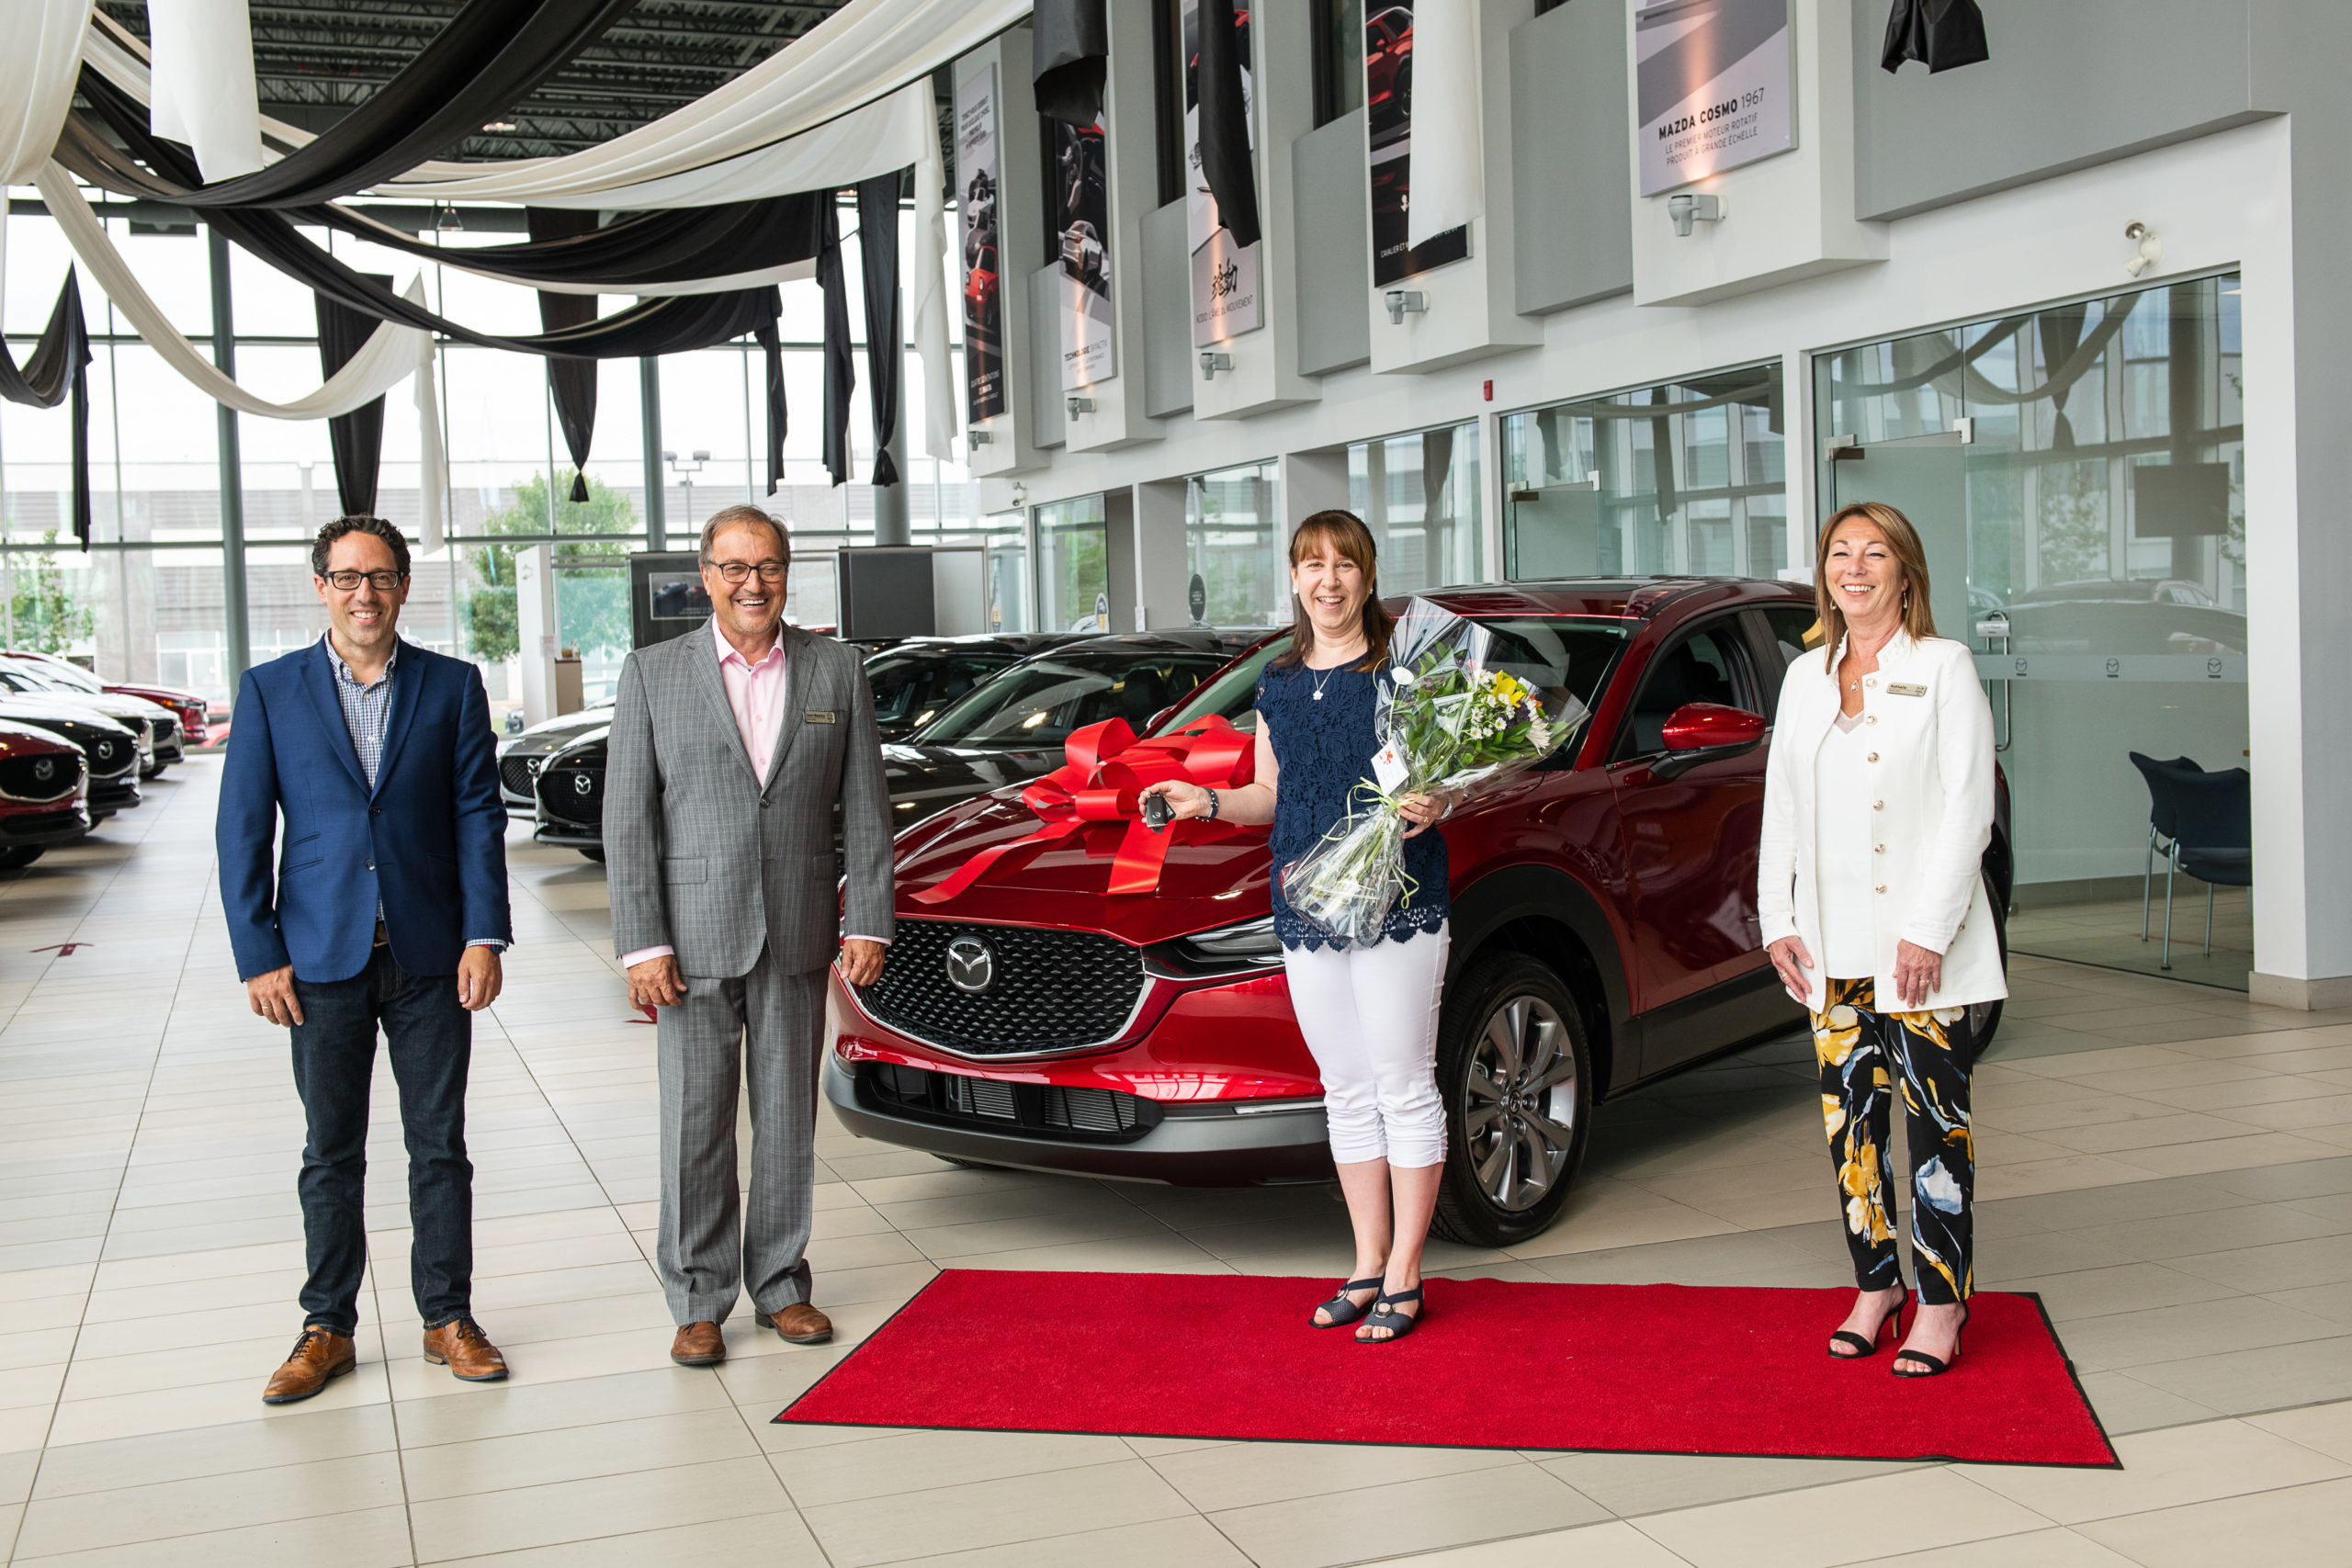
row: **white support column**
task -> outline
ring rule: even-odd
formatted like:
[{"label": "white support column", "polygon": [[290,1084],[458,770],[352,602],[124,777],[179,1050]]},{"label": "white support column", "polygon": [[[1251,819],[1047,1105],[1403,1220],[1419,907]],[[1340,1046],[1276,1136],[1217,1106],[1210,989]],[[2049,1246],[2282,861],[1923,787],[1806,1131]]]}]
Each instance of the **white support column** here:
[{"label": "white support column", "polygon": [[1285,454],[1279,459],[1280,505],[1284,537],[1301,520],[1321,510],[1348,510],[1351,499],[1348,476],[1347,449],[1343,446]]},{"label": "white support column", "polygon": [[558,652],[555,589],[551,547],[542,544],[517,550],[514,556],[518,654],[522,673],[522,695],[526,726],[536,724],[557,714],[556,658]]},{"label": "white support column", "polygon": [[1149,630],[1188,626],[1193,623],[1189,592],[1191,575],[1185,526],[1184,479],[1178,479],[1139,482],[1131,488],[1134,538],[1133,604],[1136,630]]}]

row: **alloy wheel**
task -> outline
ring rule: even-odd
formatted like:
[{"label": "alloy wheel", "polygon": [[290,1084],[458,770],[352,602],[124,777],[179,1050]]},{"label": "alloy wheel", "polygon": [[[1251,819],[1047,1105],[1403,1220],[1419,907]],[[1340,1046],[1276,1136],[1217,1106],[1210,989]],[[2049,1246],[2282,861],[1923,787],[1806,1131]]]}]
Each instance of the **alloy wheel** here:
[{"label": "alloy wheel", "polygon": [[1541,1203],[1566,1171],[1576,1134],[1577,1056],[1560,1016],[1549,1001],[1530,994],[1508,996],[1490,1012],[1475,1046],[1467,1075],[1468,1100],[1464,1122],[1470,1162],[1479,1189],[1497,1208],[1516,1213]]}]

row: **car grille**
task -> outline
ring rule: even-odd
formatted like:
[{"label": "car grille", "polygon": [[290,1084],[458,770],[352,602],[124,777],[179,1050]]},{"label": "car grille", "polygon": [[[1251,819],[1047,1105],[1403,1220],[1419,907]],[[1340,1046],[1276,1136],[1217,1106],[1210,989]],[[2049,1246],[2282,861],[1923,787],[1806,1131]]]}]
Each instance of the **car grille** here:
[{"label": "car grille", "polygon": [[537,796],[551,816],[570,826],[600,829],[605,773],[602,768],[560,765],[543,771],[537,781]]},{"label": "car grille", "polygon": [[176,741],[179,734],[179,727],[176,719],[169,716],[163,716],[151,720],[154,744],[164,745]]},{"label": "car grille", "polygon": [[533,795],[536,776],[535,757],[508,756],[500,762],[501,785],[507,794],[527,799]]},{"label": "car grille", "polygon": [[85,826],[71,809],[0,817],[0,832],[11,837],[46,836]]},{"label": "car grille", "polygon": [[138,761],[138,748],[134,740],[120,736],[104,736],[91,742],[88,748],[90,773],[95,778],[113,778],[135,767]]},{"label": "car grille", "polygon": [[71,795],[83,777],[83,760],[79,754],[60,752],[0,758],[0,793],[20,801],[42,802],[63,798]]},{"label": "car grille", "polygon": [[[881,980],[860,994],[863,1005],[877,1021],[917,1040],[961,1054],[992,1055],[1086,1048],[1115,1040],[1135,1009],[1146,981],[1139,951],[1100,933],[923,919],[900,919]],[[950,981],[950,946],[963,939],[974,939],[987,949],[988,979],[981,990],[965,990]]]},{"label": "car grille", "polygon": [[1097,1088],[1006,1083],[895,1064],[877,1063],[866,1069],[865,1085],[879,1106],[932,1119],[1069,1138],[1126,1141],[1141,1135],[1164,1118],[1157,1102],[1121,1091]]}]

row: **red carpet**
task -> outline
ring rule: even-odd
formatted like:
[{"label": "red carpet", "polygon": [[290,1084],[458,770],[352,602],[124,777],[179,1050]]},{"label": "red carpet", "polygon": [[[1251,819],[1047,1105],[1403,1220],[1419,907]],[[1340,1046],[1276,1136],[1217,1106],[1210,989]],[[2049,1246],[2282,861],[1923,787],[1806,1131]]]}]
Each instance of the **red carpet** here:
[{"label": "red carpet", "polygon": [[2109,1466],[2119,1463],[2034,1296],[1987,1292],[1975,1296],[1962,1359],[1941,1378],[1895,1380],[1889,1349],[1858,1364],[1832,1360],[1824,1347],[1851,1303],[1851,1291],[1521,1283],[1483,1280],[1430,1281],[1427,1325],[1396,1346],[1357,1346],[1345,1329],[1313,1330],[1306,1316],[1333,1281],[1280,1277],[946,1270],[776,1419],[801,1423],[1418,1445]]}]

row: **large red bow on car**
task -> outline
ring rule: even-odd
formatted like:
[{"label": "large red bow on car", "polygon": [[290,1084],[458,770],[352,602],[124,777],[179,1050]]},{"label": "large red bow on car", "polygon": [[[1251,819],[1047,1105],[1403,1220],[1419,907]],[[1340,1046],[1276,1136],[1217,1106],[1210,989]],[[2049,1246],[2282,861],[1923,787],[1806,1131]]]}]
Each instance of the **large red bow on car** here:
[{"label": "large red bow on car", "polygon": [[1169,845],[1180,830],[1191,840],[1227,836],[1238,830],[1233,825],[1187,819],[1155,833],[1141,820],[1139,793],[1152,784],[1181,779],[1220,790],[1246,784],[1254,777],[1255,739],[1213,714],[1162,736],[1138,740],[1124,719],[1110,719],[1076,730],[1066,740],[1066,764],[1023,788],[1021,798],[1041,820],[1040,828],[1026,837],[983,850],[935,886],[912,896],[918,903],[940,903],[953,898],[1001,865],[1010,871],[1057,841],[1083,833],[1090,852],[1111,852],[1114,863],[1106,892],[1144,895],[1156,891]]}]

